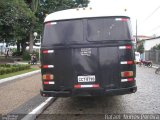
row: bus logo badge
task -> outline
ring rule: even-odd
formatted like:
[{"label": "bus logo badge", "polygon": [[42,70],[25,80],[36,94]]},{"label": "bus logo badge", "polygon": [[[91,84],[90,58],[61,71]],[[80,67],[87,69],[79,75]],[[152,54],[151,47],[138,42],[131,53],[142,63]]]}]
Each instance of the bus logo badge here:
[{"label": "bus logo badge", "polygon": [[91,56],[91,48],[81,48],[81,52],[80,52],[82,56]]}]

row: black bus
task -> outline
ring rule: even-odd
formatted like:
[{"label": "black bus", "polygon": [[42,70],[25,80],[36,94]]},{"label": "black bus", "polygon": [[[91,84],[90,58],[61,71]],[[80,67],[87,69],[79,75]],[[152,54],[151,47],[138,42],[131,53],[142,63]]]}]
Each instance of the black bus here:
[{"label": "black bus", "polygon": [[[41,48],[41,66],[42,82],[43,88],[40,95],[48,97],[50,96],[57,97],[87,96],[121,95],[131,93],[135,93],[137,89],[135,78],[136,74],[135,58],[131,28],[130,23],[130,18],[125,15],[99,15],[91,14],[87,11],[85,15],[85,10],[73,9],[53,13],[47,16],[44,23],[44,33]],[[83,11],[83,15],[78,13]],[[67,14],[72,14],[69,16],[65,15]]]}]

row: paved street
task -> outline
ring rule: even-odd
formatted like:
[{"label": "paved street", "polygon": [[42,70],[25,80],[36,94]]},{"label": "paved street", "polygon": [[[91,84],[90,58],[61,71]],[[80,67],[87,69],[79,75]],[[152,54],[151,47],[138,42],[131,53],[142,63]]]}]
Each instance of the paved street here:
[{"label": "paved street", "polygon": [[40,74],[36,74],[22,79],[15,80],[11,82],[7,82],[2,84],[0,84],[0,114],[6,115],[7,114],[27,114],[44,101],[46,98],[41,97],[39,92],[42,85],[41,84]]},{"label": "paved street", "polygon": [[144,67],[137,67],[137,82],[138,90],[135,94],[131,94],[119,96],[101,97],[96,97],[70,98],[59,98],[49,107],[45,110],[41,116],[39,116],[38,120],[41,120],[45,118],[47,120],[51,119],[68,120],[91,120],[89,119],[95,120],[100,119],[104,120],[106,116],[101,114],[128,114],[126,113],[135,114],[153,114],[160,113],[160,93],[159,95],[160,89],[160,75],[157,75],[154,73],[156,69]]}]

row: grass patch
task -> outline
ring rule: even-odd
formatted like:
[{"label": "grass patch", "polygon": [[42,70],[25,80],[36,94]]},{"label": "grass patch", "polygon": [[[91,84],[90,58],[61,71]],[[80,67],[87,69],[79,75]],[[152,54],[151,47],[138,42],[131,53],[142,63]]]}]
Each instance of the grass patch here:
[{"label": "grass patch", "polygon": [[18,75],[23,74],[29,72],[36,71],[34,70],[39,70],[39,68],[31,68],[29,69],[20,71],[7,74],[1,75],[0,74],[0,79],[6,78]]}]

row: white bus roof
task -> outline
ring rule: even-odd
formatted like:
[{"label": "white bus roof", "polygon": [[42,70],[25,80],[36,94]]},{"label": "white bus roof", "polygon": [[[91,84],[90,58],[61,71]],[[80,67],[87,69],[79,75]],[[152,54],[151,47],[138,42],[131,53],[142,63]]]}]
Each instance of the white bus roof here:
[{"label": "white bus roof", "polygon": [[72,9],[64,10],[52,13],[47,16],[44,21],[45,22],[60,20],[76,19],[81,18],[99,17],[114,16],[128,16],[126,11],[124,10],[126,9],[108,9],[110,8],[106,9],[101,10],[103,9],[84,8],[78,8],[76,9]]}]

